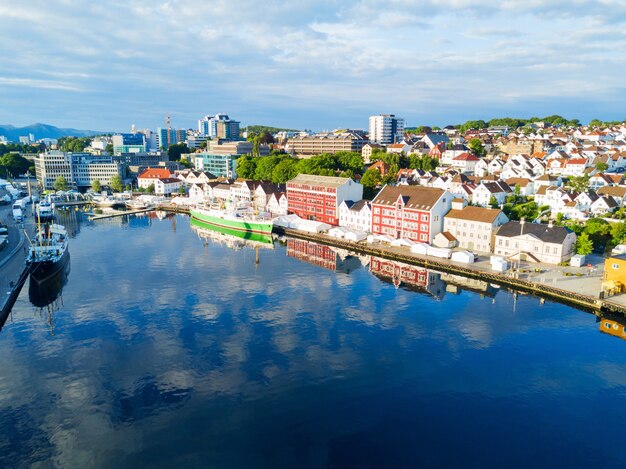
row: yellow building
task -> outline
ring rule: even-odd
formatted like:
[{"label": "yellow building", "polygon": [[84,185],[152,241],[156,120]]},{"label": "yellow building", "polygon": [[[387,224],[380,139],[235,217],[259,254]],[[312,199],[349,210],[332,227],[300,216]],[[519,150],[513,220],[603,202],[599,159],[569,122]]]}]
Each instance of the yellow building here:
[{"label": "yellow building", "polygon": [[611,256],[605,260],[604,273],[602,285],[602,291],[609,295],[614,295],[626,291],[626,254],[620,254],[622,255]]}]

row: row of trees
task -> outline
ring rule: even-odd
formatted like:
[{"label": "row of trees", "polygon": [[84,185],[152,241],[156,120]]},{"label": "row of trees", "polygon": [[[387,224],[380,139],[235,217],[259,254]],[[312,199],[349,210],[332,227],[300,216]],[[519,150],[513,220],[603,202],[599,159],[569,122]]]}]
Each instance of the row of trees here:
[{"label": "row of trees", "polygon": [[58,139],[57,146],[61,151],[66,152],[82,152],[92,143],[92,138],[88,137],[62,137]]},{"label": "row of trees", "polygon": [[237,175],[243,178],[270,181],[274,183],[283,183],[301,173],[319,175],[352,177],[356,174],[361,174],[363,170],[363,160],[360,153],[350,152],[340,152],[333,154],[321,154],[308,159],[296,159],[288,155],[273,155],[261,157],[255,157],[248,155],[239,157],[237,161]]},{"label": "row of trees", "polygon": [[576,253],[585,255],[590,254],[595,250],[599,250],[604,251],[622,243],[626,242],[626,222],[609,223],[603,218],[590,218],[585,223],[572,220],[564,220],[562,214],[559,214],[556,219],[556,224],[569,228],[577,234],[577,238]]},{"label": "row of trees", "polygon": [[463,132],[473,129],[483,129],[495,126],[507,126],[513,128],[523,127],[529,124],[537,122],[545,122],[554,125],[559,125],[571,127],[579,127],[581,124],[579,119],[567,119],[559,115],[552,115],[541,118],[539,117],[531,117],[530,119],[512,118],[508,117],[502,118],[495,118],[488,121],[480,120],[471,120],[467,121],[463,124],[455,126],[457,128],[462,132]]},{"label": "row of trees", "polygon": [[38,153],[45,150],[45,145],[41,144],[34,144],[12,143],[7,143],[0,145],[0,156],[10,153]]}]

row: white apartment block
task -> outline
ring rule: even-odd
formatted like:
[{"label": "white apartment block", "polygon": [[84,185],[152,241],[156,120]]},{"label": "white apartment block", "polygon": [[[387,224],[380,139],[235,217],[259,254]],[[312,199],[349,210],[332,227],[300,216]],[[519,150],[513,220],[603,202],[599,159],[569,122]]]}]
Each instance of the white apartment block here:
[{"label": "white apartment block", "polygon": [[105,185],[110,185],[112,176],[122,176],[122,166],[118,163],[113,161],[110,156],[99,156],[86,153],[66,153],[58,151],[53,151],[46,153],[41,153],[34,160],[37,180],[44,189],[53,189],[54,183],[59,176],[64,177],[72,187],[89,187],[96,180]]},{"label": "white apartment block", "polygon": [[403,118],[399,118],[392,114],[382,114],[377,116],[370,116],[369,121],[369,141],[373,143],[386,145],[401,141],[404,136],[404,128],[405,124]]}]

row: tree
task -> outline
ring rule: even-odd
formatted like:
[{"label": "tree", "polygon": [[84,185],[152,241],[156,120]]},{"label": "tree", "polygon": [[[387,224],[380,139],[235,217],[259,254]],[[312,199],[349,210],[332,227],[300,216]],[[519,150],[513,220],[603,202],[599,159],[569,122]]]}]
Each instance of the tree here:
[{"label": "tree", "polygon": [[102,187],[100,181],[96,179],[96,180],[93,181],[91,186],[94,192],[98,193],[102,191]]},{"label": "tree", "polygon": [[154,194],[155,192],[155,188],[154,183],[152,183],[146,187],[145,191],[149,194]]},{"label": "tree", "polygon": [[113,192],[122,192],[123,190],[123,182],[120,176],[118,175],[113,175],[115,176],[111,177],[110,183],[110,187]]},{"label": "tree", "polygon": [[61,151],[68,152],[83,152],[85,148],[91,144],[92,139],[88,137],[81,137],[83,138],[75,137],[60,137],[57,143],[58,147]]},{"label": "tree", "polygon": [[585,174],[586,175],[571,177],[567,184],[570,188],[577,192],[584,192],[588,189],[589,185],[589,179],[590,179],[589,175]]},{"label": "tree", "polygon": [[486,153],[486,151],[484,145],[483,145],[481,140],[477,138],[473,138],[468,142],[468,147],[472,153],[478,157],[484,157]]},{"label": "tree", "polygon": [[178,192],[179,194],[184,196],[186,193],[186,191],[184,185],[181,185],[178,190]]},{"label": "tree", "polygon": [[626,222],[619,222],[611,225],[611,235],[613,244],[617,245],[622,243],[626,237]]},{"label": "tree", "polygon": [[276,184],[284,183],[289,180],[293,178],[297,175],[297,171],[296,166],[297,162],[290,158],[285,158],[276,165],[272,171],[271,181]]},{"label": "tree", "polygon": [[583,232],[587,234],[592,241],[595,246],[605,246],[611,239],[611,227],[609,223],[605,220],[601,218],[590,218],[586,223]]},{"label": "tree", "polygon": [[236,161],[236,172],[239,177],[246,179],[253,179],[255,174],[256,168],[256,163],[257,159],[252,157],[248,155],[240,156]]},{"label": "tree", "polygon": [[609,167],[607,163],[603,162],[598,162],[595,166],[596,170],[600,171],[598,172],[603,172],[607,170]]},{"label": "tree", "polygon": [[476,120],[472,121],[468,121],[460,126],[459,130],[464,133],[465,132],[472,129],[481,129],[486,128],[488,127],[487,123],[483,120]]},{"label": "tree", "polygon": [[579,236],[577,237],[576,246],[576,254],[587,255],[592,254],[594,245],[592,240],[591,240],[586,232],[584,232]]},{"label": "tree", "polygon": [[53,186],[56,191],[67,191],[69,187],[68,181],[62,176],[58,176],[55,181]]},{"label": "tree", "polygon": [[0,158],[0,166],[4,170],[1,172],[10,174],[12,177],[16,177],[29,171],[31,164],[27,159],[16,153],[7,153]]},{"label": "tree", "polygon": [[371,168],[364,172],[360,182],[363,186],[367,188],[374,188],[380,184],[382,180],[381,174],[378,168]]},{"label": "tree", "polygon": [[181,155],[184,154],[189,153],[189,149],[186,143],[182,142],[184,143],[179,143],[170,145],[168,149],[168,156],[170,161],[178,161],[181,159]]},{"label": "tree", "polygon": [[499,206],[498,203],[497,199],[493,196],[491,196],[489,201],[489,205],[493,208],[497,208]]},{"label": "tree", "polygon": [[114,147],[112,143],[110,143],[106,145],[105,150],[108,154],[112,155],[114,152]]}]

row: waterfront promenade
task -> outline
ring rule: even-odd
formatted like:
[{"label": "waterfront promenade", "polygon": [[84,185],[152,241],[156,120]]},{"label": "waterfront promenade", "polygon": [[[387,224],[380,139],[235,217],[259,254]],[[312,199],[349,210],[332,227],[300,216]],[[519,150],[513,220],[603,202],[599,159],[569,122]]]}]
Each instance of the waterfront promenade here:
[{"label": "waterfront promenade", "polygon": [[0,251],[0,311],[4,310],[7,301],[13,288],[17,283],[20,276],[24,270],[28,241],[23,231],[25,229],[31,234],[34,229],[34,220],[31,211],[30,205],[25,212],[25,218],[24,223],[16,223],[13,219],[11,205],[0,206],[0,220],[8,226],[9,243]]}]

